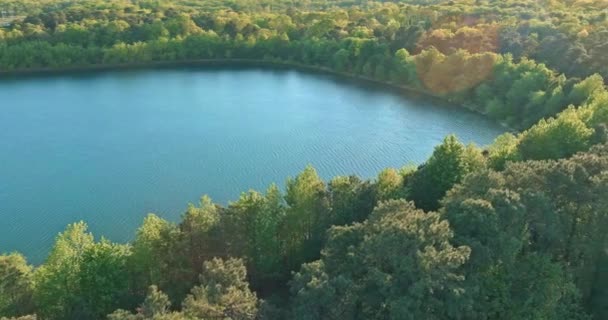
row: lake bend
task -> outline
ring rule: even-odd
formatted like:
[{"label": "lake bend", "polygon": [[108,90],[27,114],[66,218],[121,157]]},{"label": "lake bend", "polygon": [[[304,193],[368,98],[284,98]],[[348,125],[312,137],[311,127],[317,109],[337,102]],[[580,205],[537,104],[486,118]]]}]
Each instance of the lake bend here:
[{"label": "lake bend", "polygon": [[214,201],[224,204],[250,189],[264,191],[273,181],[282,187],[286,178],[297,174],[308,164],[313,165],[325,180],[340,175],[356,174],[364,178],[374,178],[381,169],[423,163],[446,135],[454,133],[463,142],[487,145],[506,129],[478,114],[423,97],[407,97],[392,89],[324,74],[278,69],[210,67],[112,71],[33,76],[5,76],[0,82],[0,252],[20,251],[34,264],[43,262],[55,236],[69,223],[84,220],[96,237],[104,236],[114,241],[130,241],[147,213],[153,212],[172,221],[177,221],[189,202],[197,203],[201,195],[208,194]]}]

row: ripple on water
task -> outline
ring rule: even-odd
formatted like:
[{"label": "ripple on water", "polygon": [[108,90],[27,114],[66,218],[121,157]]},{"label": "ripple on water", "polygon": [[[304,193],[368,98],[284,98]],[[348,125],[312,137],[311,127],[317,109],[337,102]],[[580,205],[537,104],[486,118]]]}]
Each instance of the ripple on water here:
[{"label": "ripple on water", "polygon": [[274,181],[283,187],[286,176],[294,176],[311,163],[325,180],[336,175],[356,174],[365,178],[374,178],[381,169],[419,163],[425,160],[446,135],[454,133],[463,141],[486,145],[503,131],[501,127],[477,115],[449,106],[440,106],[431,101],[405,98],[392,91],[322,75],[290,71],[273,71],[253,69],[175,69],[35,77],[0,80],[1,112],[0,154],[2,158],[0,171],[0,251],[22,251],[35,263],[43,261],[54,238],[69,223],[84,219],[97,236],[103,235],[115,241],[129,241],[147,213],[155,212],[176,222],[189,201],[196,203],[203,193],[222,203],[236,199],[240,193],[253,188],[263,191]]}]

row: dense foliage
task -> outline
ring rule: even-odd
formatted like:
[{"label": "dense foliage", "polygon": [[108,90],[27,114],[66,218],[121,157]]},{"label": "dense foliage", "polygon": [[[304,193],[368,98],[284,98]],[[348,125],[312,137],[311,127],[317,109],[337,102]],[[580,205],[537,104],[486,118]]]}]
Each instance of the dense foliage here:
[{"label": "dense foliage", "polygon": [[47,0],[43,1],[1,0],[0,7],[14,13],[14,18],[7,28],[0,29],[0,70],[11,71],[143,63],[238,59],[311,66],[377,80],[434,94],[477,110],[518,129],[523,129],[572,105],[579,106],[581,95],[573,90],[576,84],[595,73],[608,77],[606,54],[608,30],[607,5],[605,1],[410,1],[376,2],[336,0],[289,1],[285,0],[247,1],[78,1]]},{"label": "dense foliage", "polygon": [[[20,255],[14,254],[0,257],[0,313],[11,317],[35,312],[41,319],[103,319],[108,314],[110,319],[428,319],[574,319],[603,318],[607,317],[608,276],[608,232],[608,145],[600,145],[565,159],[509,162],[502,171],[492,170],[483,157],[449,136],[425,166],[417,170],[385,170],[373,181],[362,181],[355,177],[337,177],[326,185],[310,167],[288,181],[285,194],[272,185],[265,194],[250,191],[225,207],[212,203],[208,196],[188,208],[177,225],[152,214],[145,219],[132,245],[119,245],[103,239],[96,242],[83,222],[70,225],[59,235],[46,263],[34,269]],[[410,199],[418,175],[424,177],[443,176],[455,183],[435,211],[422,211],[403,198]],[[468,175],[453,169],[455,163],[474,165]],[[415,187],[428,188],[430,184]]]},{"label": "dense foliage", "polygon": [[323,182],[311,166],[286,182],[284,191],[272,184],[265,192],[250,191],[223,207],[205,196],[198,204],[189,206],[177,224],[150,213],[130,244],[119,244],[90,235],[84,221],[70,225],[58,237],[44,265],[33,267],[18,253],[0,256],[0,316],[49,319],[387,319],[608,319],[608,94],[602,75],[607,76],[608,5],[603,1],[397,1],[393,2],[268,0],[264,1],[6,1],[0,3],[15,10],[16,19],[0,32],[0,70],[11,71],[142,63],[241,59],[310,66],[420,90],[477,110],[523,131],[501,136],[485,151],[449,136],[419,168],[386,169],[370,182],[351,175]]}]

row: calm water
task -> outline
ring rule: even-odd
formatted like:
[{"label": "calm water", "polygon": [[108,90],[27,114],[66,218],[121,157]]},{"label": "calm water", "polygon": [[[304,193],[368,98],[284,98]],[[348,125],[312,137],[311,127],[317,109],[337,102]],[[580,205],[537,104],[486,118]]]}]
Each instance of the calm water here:
[{"label": "calm water", "polygon": [[43,261],[53,239],[69,223],[84,219],[97,236],[103,235],[115,241],[129,241],[145,215],[151,211],[176,222],[188,202],[196,202],[202,194],[209,194],[216,202],[225,203],[250,188],[264,189],[272,182],[283,184],[286,177],[295,175],[309,163],[315,166],[323,178],[352,173],[371,179],[384,167],[396,167],[424,161],[447,134],[454,133],[463,141],[486,145],[503,131],[501,127],[477,115],[452,107],[441,106],[427,100],[408,99],[393,92],[330,76],[281,70],[239,69],[165,70],[131,71],[6,79],[0,81],[0,252],[20,250],[35,264]]}]

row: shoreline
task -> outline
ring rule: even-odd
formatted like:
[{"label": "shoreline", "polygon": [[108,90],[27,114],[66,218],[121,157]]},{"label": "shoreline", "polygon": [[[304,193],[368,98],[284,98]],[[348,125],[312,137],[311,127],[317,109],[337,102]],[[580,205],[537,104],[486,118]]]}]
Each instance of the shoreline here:
[{"label": "shoreline", "polygon": [[[232,64],[256,66],[261,66],[282,67],[305,71],[318,72],[384,86],[394,89],[402,90],[406,92],[417,94],[443,102],[451,104],[486,117],[487,114],[474,109],[468,106],[451,101],[443,96],[433,93],[427,90],[380,80],[365,76],[346,72],[337,71],[330,68],[312,65],[308,65],[296,62],[253,59],[229,58],[223,59],[202,59],[171,61],[159,61],[128,63],[106,64],[96,64],[62,67],[56,67],[19,69],[8,71],[4,70],[0,70],[0,79],[7,76],[36,75],[42,74],[47,75],[57,75],[70,72],[108,71],[119,70],[130,70],[145,69],[157,67],[214,66],[219,66]],[[506,129],[509,133],[518,132],[518,130],[501,121],[490,119]]]}]

